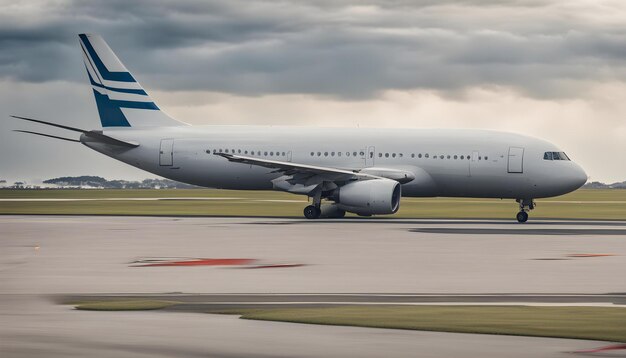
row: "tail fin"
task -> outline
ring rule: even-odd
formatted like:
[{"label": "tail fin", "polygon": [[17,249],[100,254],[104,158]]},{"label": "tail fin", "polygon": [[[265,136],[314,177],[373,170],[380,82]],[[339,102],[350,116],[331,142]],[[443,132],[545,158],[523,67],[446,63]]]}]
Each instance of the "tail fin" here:
[{"label": "tail fin", "polygon": [[89,34],[80,34],[79,39],[82,50],[84,61],[95,98],[102,127],[175,126],[186,124],[176,121],[160,110],[152,99],[144,90],[110,48],[101,36]]}]

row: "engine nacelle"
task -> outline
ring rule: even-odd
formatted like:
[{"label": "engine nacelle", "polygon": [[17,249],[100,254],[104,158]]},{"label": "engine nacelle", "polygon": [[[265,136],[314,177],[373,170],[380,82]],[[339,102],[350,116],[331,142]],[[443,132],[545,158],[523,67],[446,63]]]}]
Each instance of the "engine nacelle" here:
[{"label": "engine nacelle", "polygon": [[341,209],[361,215],[393,214],[399,209],[401,194],[401,186],[398,182],[388,179],[371,179],[373,180],[356,181],[345,185],[338,188],[334,194],[333,198]]}]

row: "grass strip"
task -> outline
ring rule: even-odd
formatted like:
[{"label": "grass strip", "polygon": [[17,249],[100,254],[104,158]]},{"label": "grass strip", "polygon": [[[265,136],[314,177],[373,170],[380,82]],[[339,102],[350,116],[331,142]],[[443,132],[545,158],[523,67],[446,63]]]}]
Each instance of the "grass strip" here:
[{"label": "grass strip", "polygon": [[[307,204],[304,197],[286,193],[269,191],[240,191],[204,189],[154,190],[123,190],[0,190],[0,199],[20,199],[25,201],[0,201],[0,214],[87,215],[139,215],[162,216],[195,216],[302,217],[302,209]],[[537,209],[531,212],[531,218],[562,219],[583,219],[626,220],[626,190],[580,190],[557,198],[539,199]],[[398,218],[442,218],[513,219],[518,210],[517,205],[513,200],[458,198],[403,198],[399,212],[391,217]],[[30,199],[91,199],[86,201],[28,201]],[[131,198],[177,198],[177,200],[128,200]],[[210,200],[196,200],[202,198]]]},{"label": "grass strip", "polygon": [[[496,306],[398,305],[369,305],[326,307],[288,308],[241,308],[217,309],[205,308],[200,305],[191,305],[189,310],[183,312],[199,312],[215,314],[231,314],[240,315],[242,319],[312,324],[431,331],[462,333],[526,336],[596,340],[615,342],[626,342],[626,308],[618,307],[585,307],[523,306]],[[73,303],[78,310],[109,311],[124,311],[157,310],[184,303],[172,301],[148,300],[109,300],[80,302]]]},{"label": "grass strip", "polygon": [[[584,339],[617,342],[626,342],[626,308],[598,307],[546,307],[524,306],[439,306],[435,305],[419,306],[386,306],[360,305],[319,308],[306,308],[250,310],[240,312],[241,318],[245,319],[313,324],[433,331],[464,333],[528,336]],[[235,313],[231,311],[222,313]]]}]

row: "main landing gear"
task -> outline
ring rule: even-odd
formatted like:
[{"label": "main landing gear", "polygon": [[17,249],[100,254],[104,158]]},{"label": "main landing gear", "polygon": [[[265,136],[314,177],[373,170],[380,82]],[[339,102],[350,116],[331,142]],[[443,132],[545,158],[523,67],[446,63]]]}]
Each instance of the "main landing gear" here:
[{"label": "main landing gear", "polygon": [[317,219],[321,217],[326,218],[342,218],[345,216],[346,212],[335,204],[327,204],[321,205],[321,194],[316,194],[318,195],[313,196],[313,201],[312,205],[309,205],[304,208],[304,214],[305,218],[310,219]]},{"label": "main landing gear", "polygon": [[309,205],[304,208],[304,214],[305,218],[310,219],[316,219],[320,217],[321,213],[321,209],[313,205]]},{"label": "main landing gear", "polygon": [[523,223],[527,221],[529,216],[527,212],[527,210],[529,211],[534,209],[536,205],[533,199],[518,199],[516,200],[519,204],[520,210],[516,216],[516,218],[519,223]]},{"label": "main landing gear", "polygon": [[305,218],[310,219],[318,219],[321,215],[321,190],[317,190],[317,191],[313,197],[313,205],[308,205],[308,206],[304,208],[304,214]]}]

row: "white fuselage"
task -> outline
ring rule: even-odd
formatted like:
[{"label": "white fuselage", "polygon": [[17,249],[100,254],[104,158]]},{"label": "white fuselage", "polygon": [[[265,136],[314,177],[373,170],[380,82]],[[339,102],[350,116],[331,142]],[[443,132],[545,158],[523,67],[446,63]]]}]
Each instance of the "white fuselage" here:
[{"label": "white fuselage", "polygon": [[84,144],[107,155],[139,168],[164,177],[201,186],[228,189],[263,190],[273,189],[272,179],[283,175],[265,167],[232,162],[213,153],[229,153],[272,160],[352,170],[368,168],[395,169],[414,173],[415,179],[402,185],[402,196],[415,197],[436,196],[528,199],[556,196],[576,190],[588,180],[585,172],[571,160],[544,160],[544,152],[560,152],[556,146],[543,140],[516,134],[485,130],[383,129],[326,128],[257,126],[179,126],[171,127],[105,129],[104,133],[120,139],[139,143],[138,148],[114,148],[82,138]]}]

